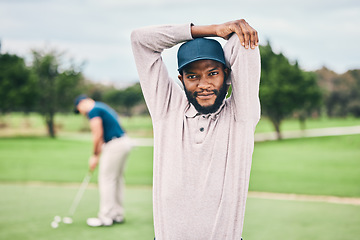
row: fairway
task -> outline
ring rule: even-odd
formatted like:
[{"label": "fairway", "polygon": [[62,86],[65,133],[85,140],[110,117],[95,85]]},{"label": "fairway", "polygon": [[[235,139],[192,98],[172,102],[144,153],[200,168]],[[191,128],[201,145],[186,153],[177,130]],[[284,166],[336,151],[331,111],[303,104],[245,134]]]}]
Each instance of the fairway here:
[{"label": "fairway", "polygon": [[[153,239],[152,200],[152,147],[134,147],[130,154],[126,167],[125,176],[127,186],[125,196],[126,224],[105,228],[94,229],[85,225],[86,218],[96,216],[98,204],[97,170],[75,213],[73,225],[61,225],[56,229],[51,229],[50,224],[55,215],[63,216],[67,213],[80,184],[86,174],[88,157],[91,152],[91,140],[82,138],[72,138],[68,136],[55,139],[40,137],[22,137],[0,138],[0,239],[22,240],[33,239],[73,240],[88,239],[128,239],[134,240]],[[360,147],[360,135],[294,139],[256,143],[251,172],[250,191],[292,194],[322,195],[360,198]],[[353,240],[360,236],[360,205],[335,204],[323,202],[276,200],[249,197],[245,217],[244,240],[260,240],[270,238],[292,240],[308,239],[315,240]]]},{"label": "fairway", "polygon": [[[13,184],[0,184],[0,193],[1,199],[0,214],[0,239],[23,240],[66,240],[101,239],[106,240],[117,239],[142,240],[146,239],[153,240],[153,231],[151,193],[151,187],[127,187],[125,200],[126,214],[126,223],[110,227],[98,228],[91,228],[86,225],[86,218],[96,215],[98,199],[97,190],[93,187],[88,188],[74,216],[74,223],[70,225],[61,225],[56,229],[51,228],[50,223],[55,215],[65,216],[77,190],[77,185],[52,185],[40,186]],[[270,236],[275,239],[300,240],[304,239],[319,240],[330,240],[334,239],[349,240],[355,240],[360,234],[360,206],[320,203],[249,198],[247,202],[244,231],[244,239],[253,239],[257,240],[266,239]]]},{"label": "fairway", "polygon": [[275,200],[269,200],[249,198],[247,202],[247,207],[245,216],[244,235],[244,239],[255,240],[277,239],[280,240],[302,240],[306,239],[313,240],[354,240],[359,239],[360,233],[360,206],[332,204],[328,203],[320,203],[293,201]]},{"label": "fairway", "polygon": [[126,223],[104,228],[91,228],[86,225],[86,218],[96,216],[98,204],[98,191],[94,188],[87,189],[73,218],[74,223],[70,225],[61,224],[57,229],[51,228],[50,224],[56,214],[62,216],[66,215],[77,191],[77,186],[52,186],[12,185],[0,184],[0,201],[1,205],[0,210],[0,239],[7,240],[66,240],[101,239],[105,240],[118,239],[153,239],[154,233],[153,234],[151,188],[131,188],[126,190],[125,206],[126,210]]},{"label": "fairway", "polygon": [[[86,173],[88,168],[88,159],[90,155],[92,146],[90,140],[52,139],[44,137],[20,137],[18,138],[0,138],[0,156],[4,156],[0,158],[0,181],[35,181],[58,182],[81,182]],[[146,185],[152,185],[152,147],[134,147],[131,152],[126,167],[125,177],[127,184]],[[95,172],[91,182],[97,182],[97,170]]]},{"label": "fairway", "polygon": [[[42,136],[46,135],[46,128],[44,124],[44,121],[40,115],[35,113],[30,113],[25,115],[21,113],[12,113],[2,116],[0,120],[6,124],[7,128],[2,129],[0,132],[0,136],[30,136]],[[55,117],[55,123],[56,129],[59,135],[65,135],[69,133],[89,133],[90,131],[89,125],[87,119],[83,116],[72,114],[65,114],[57,113]],[[136,116],[130,117],[120,116],[120,121],[124,128],[131,137],[145,137],[149,138],[153,137],[152,130],[152,122],[150,116]],[[310,118],[306,120],[305,129],[312,129],[339,127],[360,126],[360,118],[349,117],[345,118],[334,118],[321,117],[317,118]],[[265,117],[262,117],[256,127],[256,133],[266,133],[275,131],[274,127],[269,119]],[[299,120],[294,118],[290,119],[286,119],[281,123],[281,131],[292,131],[301,130]]]},{"label": "fairway", "polygon": [[[330,195],[348,197],[360,197],[360,176],[359,172],[360,166],[360,135],[352,135],[350,136],[324,137],[305,139],[294,139],[256,143],[253,158],[253,162],[251,171],[250,186],[251,191],[291,193],[314,195]],[[60,139],[52,139],[40,137],[25,138],[0,138],[0,156],[5,156],[0,159],[0,181],[18,181],[75,182],[81,182],[86,173],[88,157],[91,152],[91,142],[82,140]],[[152,185],[152,163],[153,147],[134,147],[130,154],[126,167],[125,175],[126,185]],[[96,173],[92,179],[93,183],[97,182]]]},{"label": "fairway", "polygon": [[250,190],[264,192],[292,193],[314,195],[330,195],[346,197],[360,197],[360,135],[352,135],[350,136],[323,137],[304,139],[295,139],[279,141],[273,141],[256,143],[253,158],[250,182]]}]

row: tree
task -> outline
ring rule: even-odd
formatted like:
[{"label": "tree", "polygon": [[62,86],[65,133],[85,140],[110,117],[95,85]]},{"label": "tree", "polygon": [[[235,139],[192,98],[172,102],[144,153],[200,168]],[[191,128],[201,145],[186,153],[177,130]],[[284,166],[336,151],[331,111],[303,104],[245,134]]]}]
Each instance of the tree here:
[{"label": "tree", "polygon": [[327,115],[330,117],[345,117],[349,115],[352,115],[356,117],[360,117],[360,70],[350,70],[342,74],[338,74],[324,67],[316,72],[319,79],[319,83],[324,90],[324,99]]},{"label": "tree", "polygon": [[260,47],[261,57],[261,72],[260,97],[263,113],[268,116],[274,127],[277,133],[277,138],[281,140],[281,131],[280,127],[282,120],[297,111],[302,111],[307,113],[319,106],[321,97],[321,92],[316,82],[316,78],[314,74],[306,73],[301,70],[297,63],[291,64],[283,54],[275,54],[272,49],[269,43],[266,45]]},{"label": "tree", "polygon": [[143,96],[141,88],[139,83],[136,84],[127,88],[123,91],[123,106],[124,106],[126,110],[126,114],[129,116],[132,116],[132,111],[133,107],[142,102],[145,102]]},{"label": "tree", "polygon": [[70,110],[73,106],[73,100],[81,91],[80,87],[83,79],[81,71],[81,66],[76,66],[73,62],[70,66],[66,67],[62,60],[62,55],[55,51],[42,52],[33,49],[32,54],[33,58],[32,69],[38,81],[38,88],[41,90],[39,96],[39,107],[37,110],[44,116],[48,131],[49,137],[55,137],[54,117],[56,112]]},{"label": "tree", "polygon": [[21,110],[27,112],[34,106],[38,94],[38,90],[36,87],[36,81],[35,77],[31,74],[30,70],[25,64],[24,59],[20,57],[15,55],[6,54],[0,55],[0,111],[3,113],[10,111]]},{"label": "tree", "polygon": [[297,64],[294,66],[301,71],[302,80],[299,83],[298,90],[299,98],[299,102],[298,106],[294,111],[298,117],[302,131],[305,129],[305,122],[308,116],[311,116],[315,111],[319,115],[321,111],[320,109],[323,103],[322,98],[323,93],[317,82],[317,78],[315,73],[311,72],[304,72],[300,70]]},{"label": "tree", "polygon": [[104,101],[119,111],[124,110],[124,114],[128,116],[132,116],[133,114],[133,108],[140,103],[144,103],[144,100],[140,85],[141,84],[137,83],[123,90],[122,90],[113,89],[108,91],[104,94]]}]

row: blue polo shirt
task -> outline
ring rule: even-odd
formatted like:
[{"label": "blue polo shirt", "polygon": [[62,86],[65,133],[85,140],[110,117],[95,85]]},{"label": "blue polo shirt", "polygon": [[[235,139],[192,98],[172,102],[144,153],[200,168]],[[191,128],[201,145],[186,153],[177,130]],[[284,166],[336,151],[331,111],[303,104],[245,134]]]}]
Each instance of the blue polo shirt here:
[{"label": "blue polo shirt", "polygon": [[120,125],[118,120],[118,116],[116,112],[114,110],[104,103],[96,101],[94,106],[88,113],[88,118],[91,119],[95,117],[99,117],[102,119],[103,129],[104,142],[107,142],[115,138],[118,138],[124,135],[124,131]]}]

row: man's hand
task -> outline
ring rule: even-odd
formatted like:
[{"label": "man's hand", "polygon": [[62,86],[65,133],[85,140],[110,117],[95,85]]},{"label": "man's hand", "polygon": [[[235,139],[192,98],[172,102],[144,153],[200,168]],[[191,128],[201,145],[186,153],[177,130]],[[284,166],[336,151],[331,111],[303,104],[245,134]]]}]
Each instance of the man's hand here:
[{"label": "man's hand", "polygon": [[242,45],[248,49],[249,45],[253,50],[258,44],[259,40],[257,31],[250,26],[244,19],[240,19],[242,20],[237,20],[228,22],[221,24],[210,25],[204,26],[192,26],[191,28],[192,38],[201,37],[220,37],[228,40],[234,32],[238,35],[238,36]]},{"label": "man's hand", "polygon": [[93,172],[97,166],[99,161],[99,156],[97,155],[92,155],[89,160],[89,168],[91,172]]},{"label": "man's hand", "polygon": [[242,20],[237,20],[229,22],[224,23],[219,25],[216,25],[216,30],[215,28],[216,35],[225,39],[229,39],[233,33],[236,33],[238,36],[242,45],[246,48],[249,48],[249,44],[252,49],[254,49],[258,44],[258,35],[257,31],[250,26],[244,19],[240,19]]}]

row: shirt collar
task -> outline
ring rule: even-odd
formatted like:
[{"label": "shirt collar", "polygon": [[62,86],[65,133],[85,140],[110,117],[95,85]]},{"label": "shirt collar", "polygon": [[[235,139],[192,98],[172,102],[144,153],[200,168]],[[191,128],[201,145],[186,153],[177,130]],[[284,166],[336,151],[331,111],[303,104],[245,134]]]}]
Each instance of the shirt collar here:
[{"label": "shirt collar", "polygon": [[189,118],[193,118],[201,113],[198,113],[194,106],[190,103],[188,103],[188,106],[185,112],[185,116]]},{"label": "shirt collar", "polygon": [[185,116],[189,118],[194,118],[194,117],[202,115],[206,117],[207,118],[211,117],[212,120],[216,120],[219,114],[222,110],[225,104],[225,98],[219,108],[216,112],[207,114],[203,114],[199,113],[191,103],[189,103],[189,105],[185,112]]}]

